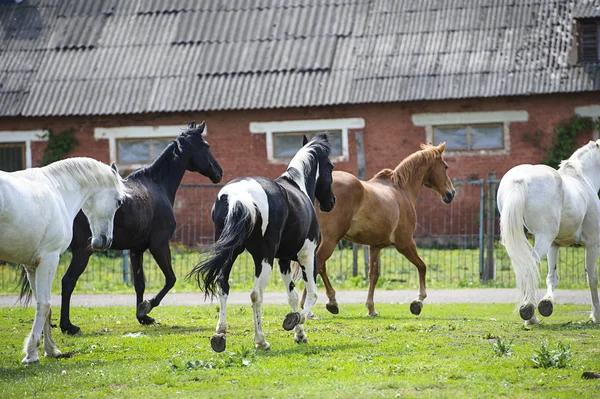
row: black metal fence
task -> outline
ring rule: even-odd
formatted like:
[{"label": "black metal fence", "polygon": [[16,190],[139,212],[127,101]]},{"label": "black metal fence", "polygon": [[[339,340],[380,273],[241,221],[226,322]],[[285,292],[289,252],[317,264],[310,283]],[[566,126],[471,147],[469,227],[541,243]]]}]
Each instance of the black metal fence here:
[{"label": "black metal fence", "polygon": [[[436,193],[423,187],[417,202],[418,225],[415,236],[421,256],[427,265],[428,287],[433,288],[448,288],[478,286],[482,284],[512,288],[515,284],[510,262],[503,247],[498,243],[499,235],[498,215],[495,199],[498,180],[491,176],[487,179],[455,181],[456,195],[452,204],[444,204]],[[179,279],[174,291],[198,290],[193,284],[182,279],[197,262],[204,246],[213,241],[213,226],[209,213],[221,185],[182,185],[179,190],[174,206],[178,221],[177,230],[172,240],[173,267]],[[127,256],[118,250],[92,256],[87,269],[81,277],[76,292],[130,291],[131,280]],[[327,264],[328,273],[337,288],[365,287],[368,270],[368,251],[364,248],[342,241]],[[379,285],[384,288],[418,288],[417,269],[393,248],[385,248],[380,255],[381,275]],[[561,288],[586,288],[583,248],[571,247],[560,250],[558,268]],[[249,256],[241,255],[231,274],[232,287],[250,288],[253,281],[254,267]],[[147,291],[157,290],[164,282],[164,277],[150,255],[146,253],[144,259]],[[7,293],[13,292],[17,279],[18,267],[0,264],[0,292]],[[60,292],[60,281],[70,261],[69,251],[62,256],[53,290]],[[540,270],[544,277],[547,266],[543,260]]]}]

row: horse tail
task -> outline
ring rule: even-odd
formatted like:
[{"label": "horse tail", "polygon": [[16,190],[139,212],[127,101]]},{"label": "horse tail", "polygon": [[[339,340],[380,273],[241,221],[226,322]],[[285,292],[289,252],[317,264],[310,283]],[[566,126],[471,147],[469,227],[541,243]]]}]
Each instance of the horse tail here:
[{"label": "horse tail", "polygon": [[529,243],[525,234],[524,229],[525,223],[524,218],[526,198],[526,187],[523,181],[515,181],[514,186],[503,198],[504,203],[501,211],[500,222],[501,241],[504,246],[511,260],[516,279],[517,285],[521,295],[521,303],[536,303],[536,292],[540,277],[539,269],[537,265],[539,261],[536,257],[532,247]]},{"label": "horse tail", "polygon": [[206,296],[215,294],[217,290],[217,281],[224,267],[230,263],[236,250],[244,246],[245,241],[252,231],[253,226],[253,222],[256,216],[256,210],[248,205],[238,201],[232,200],[226,215],[224,225],[221,233],[215,243],[209,247],[208,251],[209,255],[206,259],[201,260],[186,276],[186,280],[193,276],[195,277],[199,288],[205,292]]},{"label": "horse tail", "polygon": [[21,302],[27,307],[31,301],[32,295],[32,291],[27,275],[27,273],[24,267],[21,267],[21,272],[19,277],[18,286],[20,290],[19,296],[17,302],[17,303]]},{"label": "horse tail", "polygon": [[291,261],[291,271],[292,281],[299,281],[302,277],[302,270],[299,263],[295,261]]}]

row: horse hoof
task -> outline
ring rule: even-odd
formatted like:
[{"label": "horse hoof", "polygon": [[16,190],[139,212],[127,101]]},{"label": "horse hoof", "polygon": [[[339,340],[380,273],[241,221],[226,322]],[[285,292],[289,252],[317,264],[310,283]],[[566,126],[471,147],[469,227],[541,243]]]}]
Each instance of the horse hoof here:
[{"label": "horse hoof", "polygon": [[224,334],[215,334],[211,339],[211,346],[214,351],[219,353],[224,351],[226,347],[226,339]]},{"label": "horse hoof", "polygon": [[145,316],[141,318],[138,318],[139,323],[143,325],[151,325],[155,324],[155,320],[152,318],[148,316]]},{"label": "horse hoof", "polygon": [[292,312],[287,315],[283,323],[283,326],[284,330],[289,331],[293,329],[299,324],[301,320],[301,316],[300,313],[296,312]]},{"label": "horse hoof", "polygon": [[410,305],[410,310],[413,315],[420,315],[421,312],[423,307],[423,302],[418,300],[414,300]]},{"label": "horse hoof", "polygon": [[521,306],[519,310],[520,316],[523,320],[528,320],[532,318],[535,314],[535,308],[533,304],[527,304],[529,305]]},{"label": "horse hoof", "polygon": [[259,349],[267,351],[271,350],[270,349],[270,345],[267,341],[263,341],[265,342],[260,344],[258,343],[256,344],[256,348]]},{"label": "horse hoof", "polygon": [[152,305],[151,304],[148,300],[145,300],[137,306],[136,316],[139,320],[140,319],[144,318],[152,309]]},{"label": "horse hoof", "polygon": [[538,310],[541,315],[545,317],[548,317],[552,315],[553,311],[553,305],[552,301],[548,299],[543,299],[538,305]]},{"label": "horse hoof", "polygon": [[379,313],[377,311],[373,310],[374,311],[369,311],[367,315],[369,317],[378,317],[379,315]]},{"label": "horse hoof", "polygon": [[39,364],[40,362],[39,357],[32,358],[26,357],[22,359],[22,364],[24,365],[35,364]]},{"label": "horse hoof", "polygon": [[308,336],[304,335],[301,337],[295,337],[295,341],[297,344],[304,343],[308,343],[307,337]]},{"label": "horse hoof", "polygon": [[63,357],[63,353],[59,350],[57,348],[57,350],[50,352],[45,352],[44,357],[49,358],[61,358]]},{"label": "horse hoof", "polygon": [[339,309],[337,303],[328,303],[326,304],[326,308],[330,313],[334,314],[338,314],[339,313]]},{"label": "horse hoof", "polygon": [[81,335],[83,335],[83,333],[79,327],[71,324],[63,328],[61,325],[61,330],[63,334],[74,336]]}]

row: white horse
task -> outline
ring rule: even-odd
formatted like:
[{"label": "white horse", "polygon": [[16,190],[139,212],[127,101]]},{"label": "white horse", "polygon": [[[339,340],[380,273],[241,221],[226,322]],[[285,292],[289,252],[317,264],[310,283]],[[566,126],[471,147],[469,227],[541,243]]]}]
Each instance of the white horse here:
[{"label": "white horse", "polygon": [[[520,294],[520,315],[525,321],[525,325],[540,323],[535,314],[536,295],[539,279],[539,270],[537,265],[545,254],[548,259],[547,292],[538,305],[539,314],[549,316],[553,313],[554,291],[558,282],[557,263],[559,247],[574,244],[580,244],[585,247],[585,261],[588,283],[591,291],[592,303],[591,319],[595,322],[600,322],[600,306],[598,294],[598,277],[597,262],[600,246],[600,203],[597,192],[600,188],[600,140],[592,141],[580,148],[567,160],[562,161],[558,170],[542,165],[519,165],[508,171],[501,180],[497,195],[497,201],[500,214],[501,239],[511,260]],[[534,235],[534,245],[532,249],[524,234],[524,227]]]},{"label": "white horse", "polygon": [[45,357],[57,357],[61,355],[52,338],[50,300],[51,289],[60,254],[68,248],[72,238],[73,220],[81,208],[88,218],[93,235],[91,245],[94,250],[105,250],[111,245],[113,230],[113,219],[116,211],[125,198],[125,188],[114,164],[112,167],[90,158],[72,158],[53,163],[45,167],[29,169],[10,173],[0,171],[0,259],[24,265],[37,305],[33,327],[25,342],[24,351],[26,355],[22,363],[39,363],[38,347],[43,331]]}]

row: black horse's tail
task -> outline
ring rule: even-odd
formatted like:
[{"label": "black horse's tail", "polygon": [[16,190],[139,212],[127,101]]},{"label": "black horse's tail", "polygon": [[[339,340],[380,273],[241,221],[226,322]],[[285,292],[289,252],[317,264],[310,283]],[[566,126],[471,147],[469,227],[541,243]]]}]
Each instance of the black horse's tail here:
[{"label": "black horse's tail", "polygon": [[[205,259],[200,261],[186,276],[186,280],[195,275],[199,288],[205,292],[206,296],[215,294],[217,289],[217,281],[225,265],[231,262],[234,252],[242,248],[246,239],[252,231],[254,224],[256,208],[251,208],[237,200],[224,216],[224,225],[221,233],[217,240],[209,249],[209,256]],[[227,207],[227,201],[216,203],[214,215],[219,215],[219,206],[223,206]],[[216,219],[214,223],[219,223]]]},{"label": "black horse's tail", "polygon": [[18,287],[20,288],[19,299],[18,297],[17,303],[21,302],[27,307],[31,301],[32,295],[32,291],[27,275],[27,273],[24,267],[21,267],[21,271],[18,283]]}]

